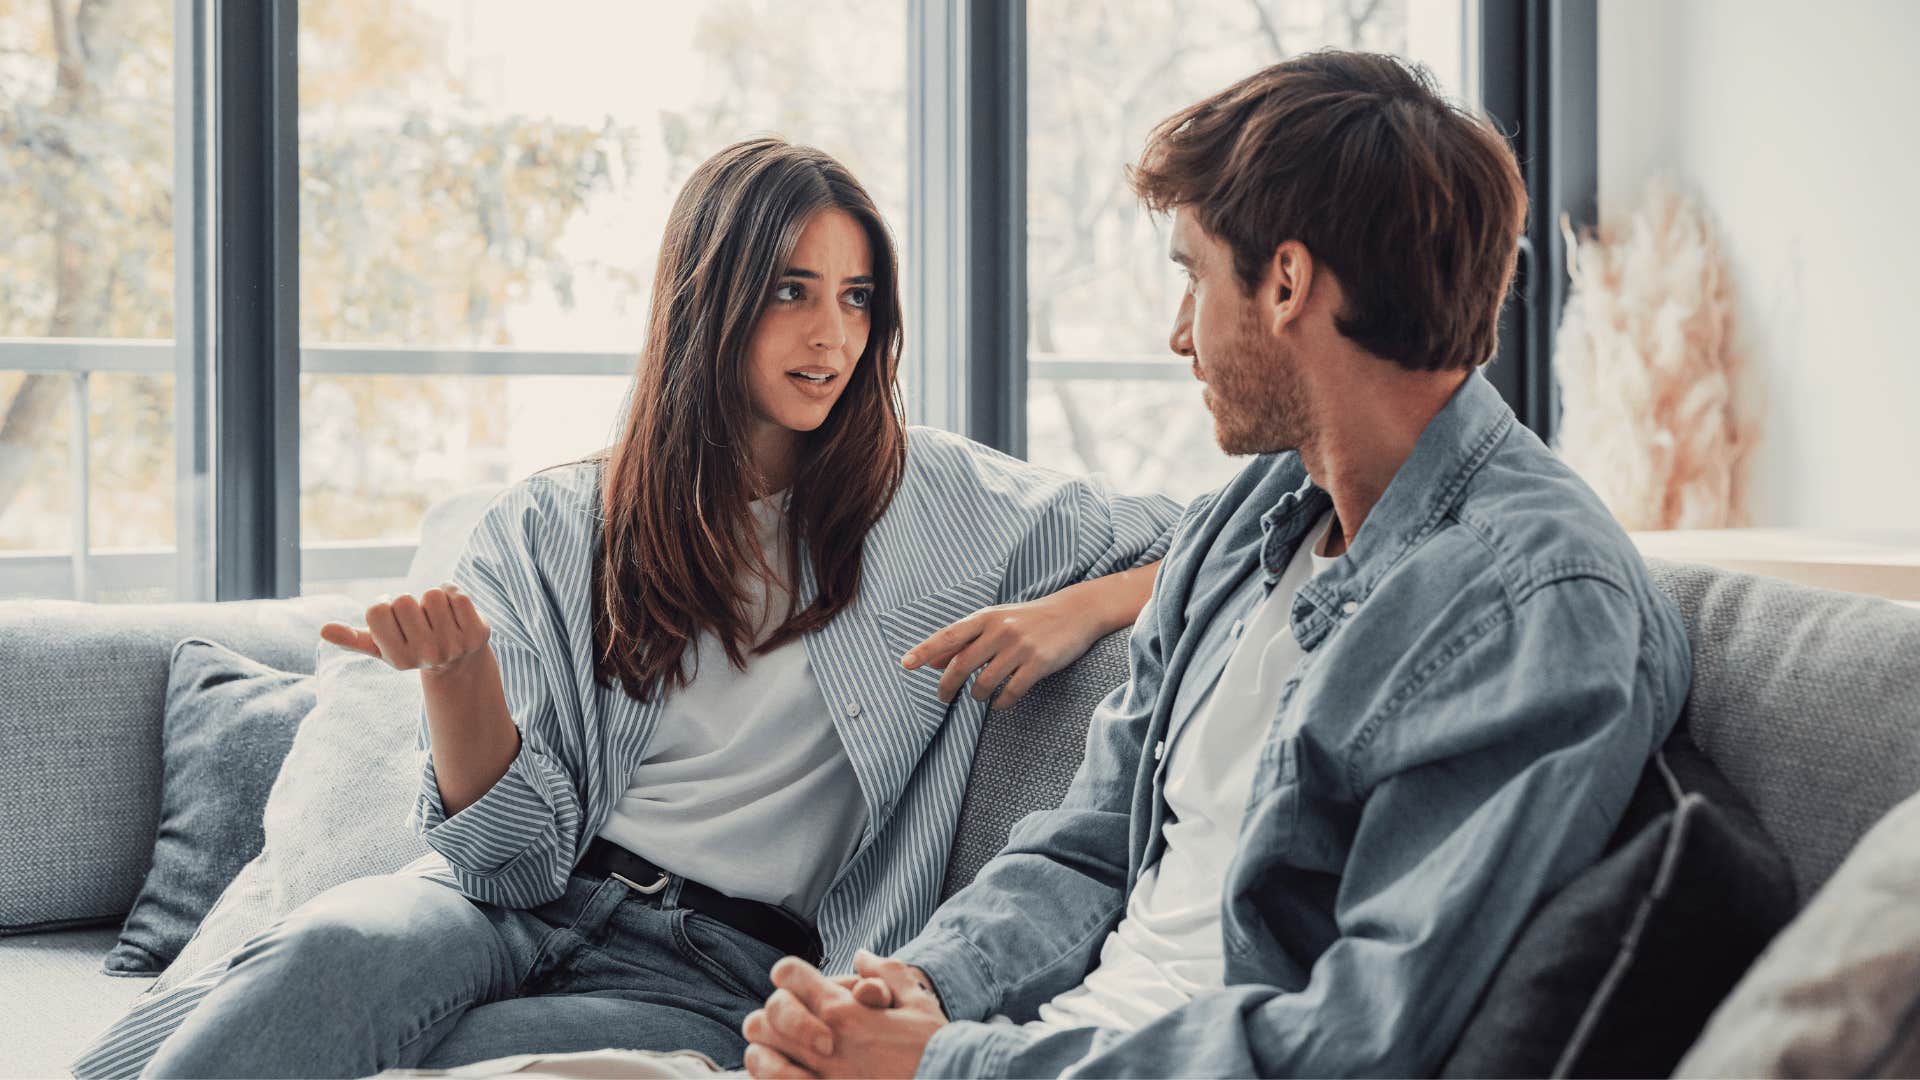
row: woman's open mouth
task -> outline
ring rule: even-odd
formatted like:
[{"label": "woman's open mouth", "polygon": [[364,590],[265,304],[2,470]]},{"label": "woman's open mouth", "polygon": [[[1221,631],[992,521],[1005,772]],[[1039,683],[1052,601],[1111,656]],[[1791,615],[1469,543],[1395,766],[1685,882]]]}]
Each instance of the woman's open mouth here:
[{"label": "woman's open mouth", "polygon": [[840,373],[822,369],[810,369],[798,371],[788,371],[787,376],[802,392],[810,396],[823,397],[834,392]]}]

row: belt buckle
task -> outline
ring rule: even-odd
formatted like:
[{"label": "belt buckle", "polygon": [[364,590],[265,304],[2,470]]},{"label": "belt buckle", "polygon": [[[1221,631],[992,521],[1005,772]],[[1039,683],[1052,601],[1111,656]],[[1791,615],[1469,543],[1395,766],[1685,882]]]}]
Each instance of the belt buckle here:
[{"label": "belt buckle", "polygon": [[642,886],[631,879],[617,872],[610,872],[610,876],[618,880],[633,890],[644,895],[652,895],[660,892],[668,885],[669,875],[663,870],[658,880],[650,886]]}]

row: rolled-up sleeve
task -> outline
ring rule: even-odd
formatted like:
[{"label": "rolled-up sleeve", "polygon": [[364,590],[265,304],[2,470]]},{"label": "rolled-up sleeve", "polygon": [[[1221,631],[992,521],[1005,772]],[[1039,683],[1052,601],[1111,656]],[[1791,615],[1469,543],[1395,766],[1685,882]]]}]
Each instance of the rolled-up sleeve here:
[{"label": "rolled-up sleeve", "polygon": [[1098,476],[1074,477],[1057,488],[1053,497],[1036,516],[1009,559],[1002,591],[1004,602],[1023,602],[1049,595],[1068,586],[1155,562],[1165,557],[1183,515],[1182,506],[1164,495],[1129,495],[1116,493]]},{"label": "rolled-up sleeve", "polygon": [[520,733],[520,748],[504,775],[476,801],[449,818],[439,791],[424,705],[420,717],[421,784],[412,819],[430,847],[444,857],[461,888],[476,899],[512,907],[533,907],[561,894],[575,859],[582,818],[580,768],[588,734],[582,708],[572,690],[572,666],[565,651],[568,634],[542,565],[552,563],[572,568],[580,553],[543,549],[564,538],[545,527],[543,512],[528,484],[505,492],[483,515],[451,575],[488,624],[510,716]]},{"label": "rolled-up sleeve", "polygon": [[1075,488],[1080,504],[1078,550],[1087,567],[1082,578],[1097,577],[1154,562],[1165,557],[1182,515],[1182,505],[1163,495],[1128,495],[1113,492],[1101,477],[1089,477]]}]

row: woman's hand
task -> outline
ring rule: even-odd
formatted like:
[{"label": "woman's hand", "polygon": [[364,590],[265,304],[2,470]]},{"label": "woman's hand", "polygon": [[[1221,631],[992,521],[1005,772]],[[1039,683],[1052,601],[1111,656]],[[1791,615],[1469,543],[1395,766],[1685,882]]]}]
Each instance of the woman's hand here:
[{"label": "woman's hand", "polygon": [[418,600],[408,594],[373,604],[366,612],[366,630],[332,622],[321,627],[321,637],[330,643],[382,659],[397,670],[420,670],[430,746],[444,815],[451,818],[481,798],[506,772],[521,748],[519,732],[510,715],[498,666],[489,643],[490,629],[469,598],[450,582],[424,592]]},{"label": "woman's hand", "polygon": [[1074,600],[1076,586],[1037,600],[984,608],[932,634],[902,657],[902,666],[911,671],[925,665],[944,671],[936,694],[941,702],[952,702],[967,678],[978,671],[970,694],[979,701],[993,697],[992,709],[1004,709],[1016,703],[1041,679],[1073,662],[1110,628]]},{"label": "woman's hand", "polygon": [[1149,596],[1159,562],[1148,564],[1076,584],[1037,600],[982,609],[930,635],[902,656],[902,666],[911,671],[925,665],[944,670],[936,693],[940,702],[951,702],[969,675],[979,672],[971,692],[977,700],[994,699],[991,707],[1002,710],[1020,701],[1035,683],[1080,658],[1102,635],[1134,624]]},{"label": "woman's hand", "polygon": [[398,670],[418,669],[424,673],[450,673],[468,665],[472,659],[487,649],[490,631],[471,600],[452,583],[426,590],[418,600],[408,594],[374,603],[365,613],[366,629],[357,629],[341,623],[327,623],[319,632],[325,641],[382,659]]}]

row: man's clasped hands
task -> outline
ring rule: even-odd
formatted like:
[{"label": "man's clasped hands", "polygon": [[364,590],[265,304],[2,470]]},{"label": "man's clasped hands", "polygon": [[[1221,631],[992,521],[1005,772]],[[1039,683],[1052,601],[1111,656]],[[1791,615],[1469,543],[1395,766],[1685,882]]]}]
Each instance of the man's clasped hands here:
[{"label": "man's clasped hands", "polygon": [[764,1006],[748,1015],[741,1030],[750,1044],[743,1063],[755,1078],[902,1077],[912,1076],[932,1035],[949,1021],[926,974],[909,965],[862,950],[855,955],[855,973],[831,978],[798,957],[782,958],[770,972],[775,990]]}]

